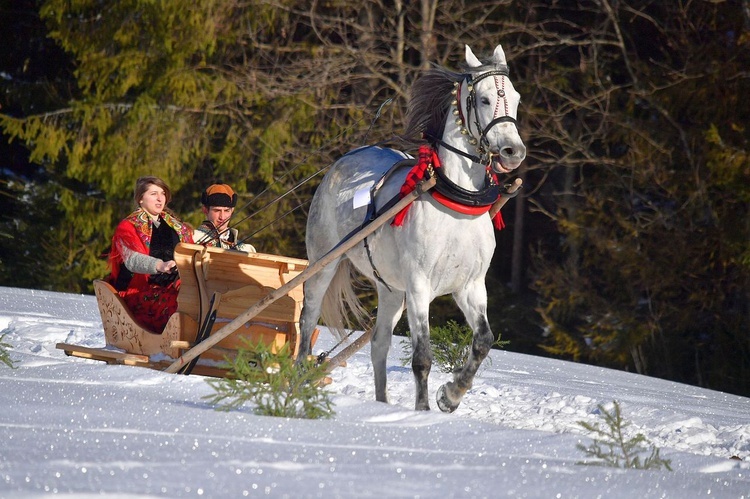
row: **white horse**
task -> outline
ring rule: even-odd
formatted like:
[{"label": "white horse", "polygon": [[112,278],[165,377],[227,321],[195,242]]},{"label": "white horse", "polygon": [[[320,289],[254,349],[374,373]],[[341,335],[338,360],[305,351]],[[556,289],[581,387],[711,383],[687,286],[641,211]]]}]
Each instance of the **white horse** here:
[{"label": "white horse", "polygon": [[[489,63],[482,63],[466,45],[467,73],[456,73],[439,67],[425,72],[414,83],[409,104],[405,137],[421,135],[437,150],[437,186],[412,203],[400,225],[386,224],[304,283],[300,359],[311,353],[310,337],[321,315],[326,324],[339,330],[345,302],[353,311],[363,312],[353,290],[351,265],[375,284],[378,296],[376,321],[370,343],[377,401],[387,402],[386,360],[394,328],[406,307],[413,349],[412,366],[416,384],[416,410],[429,410],[428,381],[432,360],[428,315],[430,303],[437,297],[451,293],[473,331],[472,349],[466,364],[454,372],[454,380],[438,388],[437,402],[440,409],[449,413],[456,409],[495,340],[487,318],[487,294],[484,280],[495,248],[493,226],[487,209],[500,195],[495,174],[510,174],[524,159],[527,151],[518,133],[516,118],[520,97],[509,78],[504,50],[498,44]],[[313,198],[307,224],[306,242],[309,261],[315,262],[377,214],[389,200],[397,199],[410,168],[391,168],[411,156],[392,149],[370,146],[352,151],[338,160],[324,177]]]}]

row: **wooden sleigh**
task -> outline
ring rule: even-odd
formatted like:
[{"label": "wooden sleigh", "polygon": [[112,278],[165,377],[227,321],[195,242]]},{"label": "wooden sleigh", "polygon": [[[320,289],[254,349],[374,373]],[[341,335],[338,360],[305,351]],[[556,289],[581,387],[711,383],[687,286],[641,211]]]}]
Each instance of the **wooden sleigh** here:
[{"label": "wooden sleigh", "polygon": [[[180,243],[174,251],[181,281],[177,312],[172,314],[162,334],[155,333],[139,325],[113,287],[103,280],[94,280],[94,288],[105,334],[106,348],[90,348],[64,343],[57,344],[67,355],[103,361],[108,363],[140,366],[163,370],[184,353],[195,346],[200,324],[212,308],[217,312],[211,331],[219,330],[271,292],[285,285],[308,267],[307,260],[260,253],[246,253],[192,244]],[[296,358],[300,343],[299,325],[303,296],[302,285],[290,289],[259,313],[202,354],[192,373],[224,378],[228,371],[221,366],[227,357],[231,358],[240,347],[247,348],[262,342],[274,351],[289,343],[292,356]]]},{"label": "wooden sleigh", "polygon": [[[223,359],[247,340],[253,345],[261,340],[275,348],[290,343],[292,356],[296,358],[300,344],[299,323],[303,298],[303,283],[359,243],[420,196],[434,187],[436,180],[433,176],[423,181],[382,214],[345,239],[311,265],[305,260],[265,254],[248,254],[182,243],[176,247],[175,256],[181,280],[177,311],[170,319],[163,334],[157,335],[139,326],[112,288],[102,281],[95,281],[95,289],[104,326],[107,348],[95,349],[60,343],[56,346],[70,355],[99,360],[114,364],[138,365],[162,370],[168,373],[177,373],[196,359]],[[327,371],[345,365],[347,359],[369,342],[373,330],[369,330],[353,341],[338,354],[326,361]],[[199,323],[209,310],[212,297],[219,300],[217,319],[208,338],[195,344]],[[198,364],[193,373],[226,377],[226,369]],[[493,205],[489,213],[492,218],[510,198],[505,195]],[[520,188],[521,180],[517,179],[507,193],[512,194]],[[318,334],[317,328],[311,339],[314,344]]]}]

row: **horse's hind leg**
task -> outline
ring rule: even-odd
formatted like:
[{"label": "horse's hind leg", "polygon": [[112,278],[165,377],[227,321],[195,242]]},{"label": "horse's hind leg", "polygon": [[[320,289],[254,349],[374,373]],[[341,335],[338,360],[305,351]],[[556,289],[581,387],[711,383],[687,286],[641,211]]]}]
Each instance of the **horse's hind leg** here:
[{"label": "horse's hind leg", "polygon": [[430,341],[430,335],[428,315],[429,309],[429,300],[413,291],[407,298],[407,311],[412,343],[412,368],[415,381],[416,392],[415,397],[415,410],[430,410],[428,390],[428,381],[433,359]]},{"label": "horse's hind leg", "polygon": [[388,402],[387,389],[387,367],[386,362],[391,343],[393,330],[403,312],[404,304],[404,293],[398,291],[390,292],[383,284],[378,284],[378,305],[376,321],[371,341],[371,359],[374,372],[376,400],[380,402]]},{"label": "horse's hind leg", "polygon": [[300,347],[297,357],[298,361],[307,358],[312,352],[311,342],[313,333],[318,323],[321,313],[323,300],[330,284],[336,273],[339,261],[338,260],[328,265],[304,283],[304,297],[300,320]]},{"label": "horse's hind leg", "polygon": [[472,347],[466,363],[454,372],[454,380],[440,387],[437,393],[437,403],[440,409],[445,412],[453,412],[459,405],[467,390],[471,388],[475,376],[481,363],[487,356],[494,341],[494,336],[490,328],[486,313],[487,296],[485,287],[483,283],[454,294],[454,298],[464,314],[473,331]]}]

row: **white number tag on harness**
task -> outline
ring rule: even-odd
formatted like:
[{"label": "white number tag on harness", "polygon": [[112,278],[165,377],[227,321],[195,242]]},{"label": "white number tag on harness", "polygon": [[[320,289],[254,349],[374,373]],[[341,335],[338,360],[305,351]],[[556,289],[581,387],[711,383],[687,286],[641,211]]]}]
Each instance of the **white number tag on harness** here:
[{"label": "white number tag on harness", "polygon": [[370,192],[370,187],[362,187],[355,192],[353,199],[353,209],[356,209],[365,206],[369,205],[371,201]]}]

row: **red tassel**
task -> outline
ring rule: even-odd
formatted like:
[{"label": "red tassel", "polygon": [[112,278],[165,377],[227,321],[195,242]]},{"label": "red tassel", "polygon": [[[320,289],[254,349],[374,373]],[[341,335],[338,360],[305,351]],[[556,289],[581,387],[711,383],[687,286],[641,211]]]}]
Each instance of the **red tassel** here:
[{"label": "red tassel", "polygon": [[[417,162],[407,175],[405,181],[400,190],[400,199],[415,189],[416,185],[424,179],[427,169],[432,164],[434,168],[441,166],[436,152],[430,146],[422,145],[419,149],[418,158]],[[406,215],[412,203],[410,203],[396,215],[391,223],[392,226],[399,226],[403,225]]]},{"label": "red tassel", "polygon": [[505,228],[505,225],[504,220],[500,211],[498,211],[498,212],[493,218],[493,224],[496,230],[501,230]]}]

